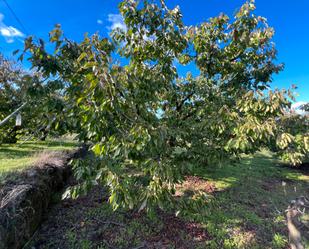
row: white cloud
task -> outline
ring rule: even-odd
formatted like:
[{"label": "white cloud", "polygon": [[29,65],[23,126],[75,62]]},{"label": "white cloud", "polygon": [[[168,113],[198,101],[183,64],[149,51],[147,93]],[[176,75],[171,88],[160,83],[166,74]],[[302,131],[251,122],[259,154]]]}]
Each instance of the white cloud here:
[{"label": "white cloud", "polygon": [[102,25],[103,23],[104,22],[100,19],[98,19],[97,22],[97,24]]},{"label": "white cloud", "polygon": [[0,27],[0,32],[2,36],[7,37],[22,37],[25,35],[22,32],[15,28],[11,26],[3,26],[5,27]]},{"label": "white cloud", "polygon": [[117,28],[118,28],[125,31],[126,29],[127,31],[127,28],[124,22],[123,17],[119,14],[108,14],[108,18],[107,20],[112,24],[106,28],[110,29],[108,30],[113,30]]},{"label": "white cloud", "polygon": [[297,113],[299,114],[303,114],[306,112],[304,111],[299,108],[303,105],[309,103],[304,101],[298,101],[300,102],[296,102],[291,105],[291,109]]},{"label": "white cloud", "polygon": [[8,26],[3,22],[4,16],[1,12],[0,14],[0,36],[3,36],[5,39],[7,43],[13,43],[15,40],[15,38],[22,37],[26,36],[21,32],[21,31],[16,28],[12,26]]}]

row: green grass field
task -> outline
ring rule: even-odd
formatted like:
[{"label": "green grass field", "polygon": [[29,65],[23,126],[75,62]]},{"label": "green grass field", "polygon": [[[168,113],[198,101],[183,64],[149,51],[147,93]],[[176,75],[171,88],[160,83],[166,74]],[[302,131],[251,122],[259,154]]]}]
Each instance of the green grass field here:
[{"label": "green grass field", "polygon": [[[224,165],[220,167],[209,168],[197,170],[195,174],[214,183],[218,190],[213,196],[214,198],[206,205],[201,208],[196,209],[196,212],[186,212],[185,217],[196,221],[202,223],[213,238],[209,243],[208,248],[287,248],[287,231],[285,221],[285,211],[290,201],[300,196],[309,196],[309,171],[306,172],[282,166],[270,153],[264,151],[252,156],[245,157],[240,163],[233,165]],[[306,245],[309,249],[308,241]]]},{"label": "green grass field", "polygon": [[77,143],[73,141],[63,140],[54,141],[48,140],[50,141],[29,141],[24,143],[10,144],[4,144],[0,145],[0,182],[7,175],[10,173],[22,170],[30,166],[35,161],[38,154],[43,151],[57,151],[68,150],[72,149],[77,146]]}]

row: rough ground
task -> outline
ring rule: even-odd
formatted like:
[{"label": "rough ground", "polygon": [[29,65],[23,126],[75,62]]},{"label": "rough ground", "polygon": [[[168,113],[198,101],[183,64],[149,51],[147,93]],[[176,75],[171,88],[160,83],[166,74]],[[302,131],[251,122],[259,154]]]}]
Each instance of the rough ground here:
[{"label": "rough ground", "polygon": [[0,249],[17,249],[22,247],[31,237],[41,223],[42,217],[50,203],[53,194],[63,188],[66,181],[71,174],[71,168],[68,163],[70,159],[79,157],[87,151],[83,147],[72,151],[54,152],[49,151],[38,154],[33,165],[26,170],[15,173],[14,177],[7,176],[0,184]]},{"label": "rough ground", "polygon": [[[285,212],[290,200],[302,195],[309,196],[309,172],[307,166],[301,169],[293,169],[280,165],[267,151],[251,157],[247,157],[238,164],[229,164],[217,167],[197,168],[185,179],[184,183],[178,186],[174,197],[185,204],[182,209],[171,212],[158,211],[156,216],[151,218],[144,213],[129,212],[122,210],[113,212],[108,204],[108,194],[101,188],[96,188],[87,196],[74,200],[57,201],[51,208],[49,213],[44,222],[27,245],[25,249],[58,248],[64,249],[79,248],[83,249],[96,248],[130,248],[134,249],[149,248],[246,248],[289,249],[285,217]],[[173,214],[179,211],[178,218]],[[305,248],[309,246],[307,240]]]},{"label": "rough ground", "polygon": [[80,248],[171,248],[196,248],[201,245],[206,241],[210,239],[210,236],[204,228],[199,224],[194,222],[186,221],[170,213],[158,212],[157,217],[153,218],[148,217],[143,213],[129,212],[119,211],[114,213],[107,203],[108,197],[103,188],[97,187],[90,192],[87,196],[74,200],[66,200],[59,203],[52,207],[46,220],[26,248],[59,248],[63,249]]}]

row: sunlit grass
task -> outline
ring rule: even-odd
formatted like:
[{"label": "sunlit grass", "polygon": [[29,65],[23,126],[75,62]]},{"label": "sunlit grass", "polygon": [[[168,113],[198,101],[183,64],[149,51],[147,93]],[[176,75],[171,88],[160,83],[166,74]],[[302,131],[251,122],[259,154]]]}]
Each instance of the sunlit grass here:
[{"label": "sunlit grass", "polygon": [[22,170],[32,165],[35,160],[38,153],[44,151],[59,151],[68,150],[72,149],[78,145],[75,141],[61,140],[49,140],[47,141],[34,141],[20,142],[16,144],[4,144],[0,145],[0,181],[6,174]]},{"label": "sunlit grass", "polygon": [[203,167],[196,169],[195,174],[211,182],[216,186],[217,191],[208,203],[196,209],[196,213],[191,211],[183,213],[188,219],[192,219],[203,224],[214,238],[206,248],[286,248],[288,239],[286,230],[285,217],[285,211],[291,200],[301,196],[309,196],[309,175],[301,171],[285,166],[269,152],[263,151],[251,156],[245,156],[240,162],[232,164],[228,163],[219,167]]}]

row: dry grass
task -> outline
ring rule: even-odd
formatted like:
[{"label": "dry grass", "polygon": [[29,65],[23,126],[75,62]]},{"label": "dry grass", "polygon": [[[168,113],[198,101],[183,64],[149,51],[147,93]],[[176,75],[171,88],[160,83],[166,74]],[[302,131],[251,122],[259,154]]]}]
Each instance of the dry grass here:
[{"label": "dry grass", "polygon": [[68,154],[66,152],[60,151],[51,151],[45,150],[41,152],[39,152],[34,155],[35,159],[32,164],[36,167],[43,167],[47,165],[51,165],[59,167],[63,165],[63,160],[65,160],[66,159]]}]

